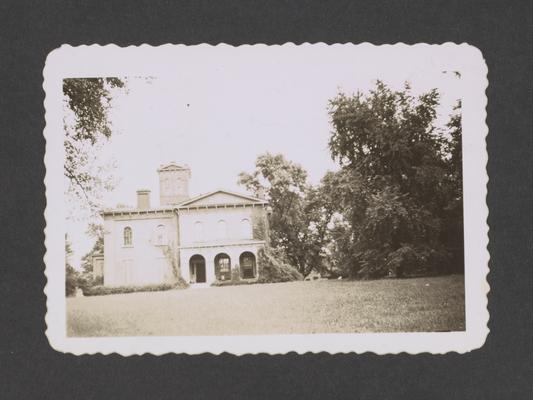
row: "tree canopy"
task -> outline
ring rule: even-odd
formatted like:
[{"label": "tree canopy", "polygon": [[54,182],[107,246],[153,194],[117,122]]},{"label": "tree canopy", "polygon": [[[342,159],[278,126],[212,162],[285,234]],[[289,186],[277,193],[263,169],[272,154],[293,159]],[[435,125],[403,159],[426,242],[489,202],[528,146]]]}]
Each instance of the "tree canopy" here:
[{"label": "tree canopy", "polygon": [[461,173],[457,169],[457,160],[460,156],[460,123],[454,115],[447,127],[452,128],[449,133],[437,128],[435,124],[439,95],[435,89],[414,98],[407,83],[402,91],[394,91],[378,80],[375,88],[367,94],[358,93],[351,97],[341,93],[330,101],[330,114],[333,130],[329,144],[333,158],[339,161],[342,173],[350,173],[359,177],[358,191],[363,199],[343,196],[349,200],[343,205],[345,217],[353,229],[351,273],[370,277],[391,274],[401,276],[406,272],[442,270],[450,260],[450,250],[442,239],[442,233],[446,225],[445,212],[451,199],[461,200],[461,191],[451,184]]},{"label": "tree canopy", "polygon": [[434,89],[415,97],[407,83],[401,91],[393,90],[379,80],[369,93],[357,93],[351,97],[341,92],[328,103],[332,130],[329,143],[332,158],[338,162],[339,170],[326,173],[318,186],[307,184],[305,169],[281,156],[267,153],[258,157],[255,172],[241,174],[238,182],[257,194],[265,191],[272,207],[270,222],[272,246],[286,255],[288,261],[305,275],[313,269],[352,277],[367,278],[461,271],[463,267],[462,202],[461,108],[459,101],[446,127],[437,127],[436,122],[439,93]]},{"label": "tree canopy", "polygon": [[113,184],[112,177],[108,173],[108,167],[97,163],[99,146],[112,136],[111,124],[108,117],[111,105],[113,88],[124,88],[124,81],[115,77],[107,77],[105,78],[68,78],[63,80],[63,92],[65,100],[66,111],[64,120],[65,139],[64,143],[65,153],[64,174],[68,181],[68,193],[74,197],[84,208],[94,213],[98,207],[98,201],[102,191],[111,188]]},{"label": "tree canopy", "polygon": [[273,155],[268,152],[257,157],[255,170],[251,173],[241,172],[238,182],[259,197],[264,196],[269,200],[272,211],[269,223],[270,229],[270,241],[273,247],[280,249],[284,251],[290,263],[301,271],[305,269],[304,262],[301,256],[303,247],[302,243],[304,204],[304,195],[308,188],[306,171],[299,165],[287,160],[281,154]]}]

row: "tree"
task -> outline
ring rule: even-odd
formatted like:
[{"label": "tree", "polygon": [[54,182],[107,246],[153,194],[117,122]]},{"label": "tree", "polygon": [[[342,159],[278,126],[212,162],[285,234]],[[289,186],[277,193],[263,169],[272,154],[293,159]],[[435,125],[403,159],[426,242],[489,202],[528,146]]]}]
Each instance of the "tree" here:
[{"label": "tree", "polygon": [[102,224],[90,223],[86,233],[96,241],[90,251],[82,257],[81,264],[82,272],[78,279],[81,286],[85,287],[101,284],[100,279],[95,280],[93,277],[93,256],[98,255],[104,255],[104,228]]},{"label": "tree", "polygon": [[[341,212],[347,212],[346,206],[361,194],[353,189],[357,189],[358,185],[357,179],[344,171],[336,172],[327,171],[318,186],[309,186],[306,191],[304,200],[302,254],[301,256],[307,269],[302,272],[306,275],[313,270],[320,272],[333,272],[331,267],[338,268],[332,262],[331,253],[331,229],[337,221]],[[351,201],[346,201],[346,196]]]},{"label": "tree", "polygon": [[97,210],[101,191],[109,189],[113,186],[112,176],[106,176],[109,166],[98,165],[96,161],[99,147],[112,135],[111,125],[108,117],[111,104],[113,88],[124,88],[124,80],[114,77],[106,78],[69,78],[63,80],[63,91],[67,110],[64,120],[65,139],[64,143],[65,153],[64,174],[68,181],[68,192],[86,208],[93,213]]},{"label": "tree", "polygon": [[273,155],[268,152],[257,157],[255,170],[251,173],[242,172],[239,176],[238,183],[244,186],[258,196],[265,194],[273,210],[269,219],[270,237],[270,246],[283,251],[291,265],[295,266],[300,272],[306,271],[305,246],[305,233],[306,229],[305,218],[305,194],[308,188],[306,171],[299,165],[287,160],[281,154]]},{"label": "tree", "polygon": [[322,179],[318,190],[322,198],[321,202],[324,206],[321,212],[325,217],[323,223],[324,235],[323,240],[324,252],[323,267],[335,275],[343,275],[354,276],[360,267],[357,248],[358,228],[363,222],[366,208],[368,203],[367,199],[368,195],[362,176],[349,168],[343,168],[335,172],[328,172]]},{"label": "tree", "polygon": [[378,277],[394,273],[399,276],[417,269],[427,271],[442,268],[448,252],[442,242],[443,211],[450,202],[450,160],[455,158],[450,156],[450,139],[434,125],[439,98],[438,91],[432,90],[416,98],[411,95],[410,88],[406,83],[403,91],[394,91],[378,80],[374,89],[367,94],[360,93],[350,96],[341,93],[330,101],[330,115],[333,128],[329,143],[332,156],[341,165],[342,171],[339,175],[354,179],[358,193],[355,197],[351,185],[336,184],[336,189],[347,193],[337,195],[342,204],[342,223],[332,231],[334,243],[350,253],[351,261],[341,261],[351,274],[364,277]]},{"label": "tree", "polygon": [[450,249],[452,256],[452,260],[450,272],[460,272],[463,264],[464,256],[463,210],[463,200],[462,187],[463,183],[462,174],[462,132],[461,101],[459,100],[455,106],[447,126],[450,137],[447,148],[447,153],[450,157],[447,159],[448,175],[448,192],[447,202],[443,212],[443,218],[444,222],[442,232],[442,240],[445,246]]},{"label": "tree", "polygon": [[66,296],[70,296],[74,295],[77,286],[78,274],[76,270],[71,266],[70,262],[73,252],[69,241],[67,235],[65,235],[65,292]]},{"label": "tree", "polygon": [[433,206],[435,190],[439,181],[443,179],[445,172],[445,163],[443,159],[443,153],[446,142],[434,125],[439,96],[436,90],[423,94],[416,100],[410,93],[410,87],[406,84],[404,91],[393,91],[382,82],[378,81],[375,88],[367,95],[359,93],[352,97],[340,94],[330,102],[330,113],[333,129],[329,144],[333,158],[339,161],[341,165],[357,171],[367,179],[367,183],[379,187],[386,185],[396,186],[401,193],[408,193],[422,203]]}]

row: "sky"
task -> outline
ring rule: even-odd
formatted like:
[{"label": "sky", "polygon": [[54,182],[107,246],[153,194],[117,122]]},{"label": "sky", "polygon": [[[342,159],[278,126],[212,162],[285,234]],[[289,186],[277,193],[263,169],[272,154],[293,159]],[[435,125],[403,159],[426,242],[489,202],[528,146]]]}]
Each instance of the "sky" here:
[{"label": "sky", "polygon": [[[282,153],[286,158],[299,164],[307,171],[309,183],[317,184],[326,171],[338,169],[336,163],[330,159],[328,144],[331,128],[328,112],[328,101],[341,91],[350,94],[360,91],[367,92],[379,78],[394,89],[401,89],[405,81],[409,82],[415,95],[437,87],[442,96],[437,125],[445,125],[457,99],[461,98],[461,81],[453,73],[453,63],[414,53],[409,57],[384,56],[378,52],[362,56],[353,51],[328,52],[325,48],[264,47],[262,51],[237,51],[192,53],[190,57],[174,61],[164,68],[159,68],[147,77],[127,77],[127,90],[114,90],[109,118],[112,124],[113,135],[99,156],[103,162],[112,160],[117,167],[113,172],[118,182],[115,190],[104,195],[104,207],[113,207],[118,204],[135,205],[137,188],[151,189],[151,205],[159,206],[159,194],[157,169],[160,165],[173,161],[179,164],[188,164],[191,169],[190,196],[221,188],[244,193],[244,189],[236,184],[240,171],[253,171],[256,157],[264,152]],[[68,233],[74,252],[73,263],[76,268],[80,259],[93,245],[85,233],[88,221],[67,221]]]}]

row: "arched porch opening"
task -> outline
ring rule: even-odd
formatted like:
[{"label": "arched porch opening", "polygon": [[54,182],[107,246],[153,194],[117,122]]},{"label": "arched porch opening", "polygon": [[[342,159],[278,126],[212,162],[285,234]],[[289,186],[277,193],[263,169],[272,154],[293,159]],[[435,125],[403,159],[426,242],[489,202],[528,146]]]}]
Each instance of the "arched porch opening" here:
[{"label": "arched porch opening", "polygon": [[196,254],[191,257],[189,261],[190,275],[190,283],[206,283],[206,274],[205,259],[203,256]]},{"label": "arched porch opening", "polygon": [[226,281],[231,280],[231,260],[229,256],[225,253],[220,253],[215,256],[214,262],[215,268],[215,276],[217,280],[222,281]]},{"label": "arched porch opening", "polygon": [[251,252],[246,251],[242,253],[239,258],[239,262],[241,274],[242,279],[251,279],[256,277],[256,260],[255,255]]}]

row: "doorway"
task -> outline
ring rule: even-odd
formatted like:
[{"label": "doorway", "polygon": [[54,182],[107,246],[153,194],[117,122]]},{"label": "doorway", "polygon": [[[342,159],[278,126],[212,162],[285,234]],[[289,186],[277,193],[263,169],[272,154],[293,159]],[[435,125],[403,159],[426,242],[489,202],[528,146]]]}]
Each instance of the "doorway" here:
[{"label": "doorway", "polygon": [[193,255],[190,260],[190,283],[206,283],[206,275],[205,258],[200,255]]}]

